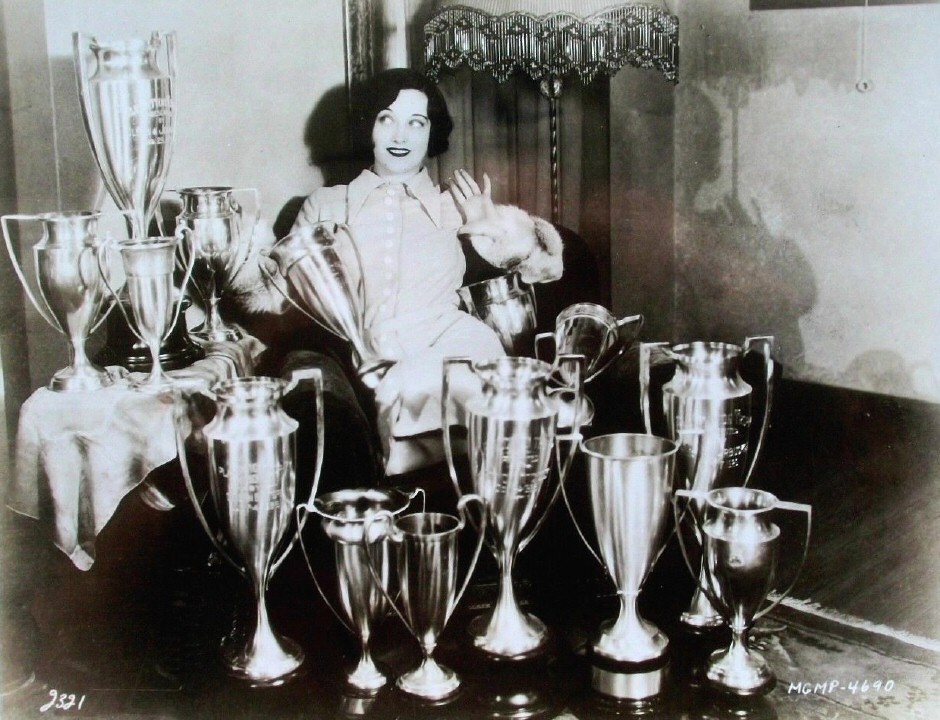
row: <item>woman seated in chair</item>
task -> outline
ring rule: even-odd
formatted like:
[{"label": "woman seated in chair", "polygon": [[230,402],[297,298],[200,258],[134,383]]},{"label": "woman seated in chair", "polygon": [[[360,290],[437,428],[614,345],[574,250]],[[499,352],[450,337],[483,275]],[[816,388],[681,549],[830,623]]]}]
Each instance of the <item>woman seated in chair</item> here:
[{"label": "woman seated in chair", "polygon": [[[346,223],[360,259],[365,291],[365,327],[382,357],[394,362],[375,388],[374,399],[386,475],[397,475],[441,460],[440,444],[442,359],[451,355],[483,359],[505,354],[496,334],[478,319],[460,310],[457,292],[463,281],[466,263],[461,241],[469,242],[480,257],[497,268],[517,271],[526,282],[556,281],[562,274],[562,240],[553,226],[544,220],[530,216],[516,207],[493,205],[489,178],[484,174],[482,189],[466,170],[457,170],[445,191],[433,183],[425,166],[426,159],[445,152],[453,125],[445,101],[437,87],[422,74],[404,68],[381,72],[358,90],[353,133],[357,148],[372,158],[372,166],[347,185],[318,188],[306,199],[292,229],[323,223]],[[263,272],[243,272],[236,290],[249,310],[281,312],[285,308],[282,293],[271,286]]]}]

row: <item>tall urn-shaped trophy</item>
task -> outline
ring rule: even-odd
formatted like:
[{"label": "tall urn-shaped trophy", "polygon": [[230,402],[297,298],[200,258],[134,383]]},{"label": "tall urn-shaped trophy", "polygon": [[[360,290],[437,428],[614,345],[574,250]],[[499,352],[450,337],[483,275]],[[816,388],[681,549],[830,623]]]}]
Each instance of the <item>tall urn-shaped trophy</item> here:
[{"label": "tall urn-shaped trophy", "polygon": [[[443,369],[442,415],[444,447],[451,478],[458,496],[472,493],[483,498],[486,518],[486,541],[499,566],[498,596],[490,617],[480,616],[470,623],[475,645],[489,655],[501,658],[524,659],[538,653],[549,639],[547,628],[540,619],[523,611],[517,602],[512,571],[518,553],[533,539],[558,497],[573,460],[581,423],[578,410],[570,414],[571,428],[560,429],[559,414],[562,407],[581,408],[583,356],[560,357],[556,368],[533,358],[511,356],[477,361],[466,358],[445,358]],[[461,426],[465,428],[470,478],[462,477],[455,461],[455,439]],[[553,455],[558,466],[558,473],[550,473]],[[570,385],[563,382],[564,377],[574,379]],[[473,380],[480,390],[473,391]]]},{"label": "tall urn-shaped trophy", "polygon": [[[98,328],[111,308],[106,282],[98,267],[99,253],[104,252],[99,222],[108,214],[86,211],[72,212],[53,212],[36,215],[6,215],[2,217],[3,234],[14,269],[27,295],[41,316],[54,328],[66,336],[69,342],[70,365],[54,373],[48,388],[60,392],[78,392],[94,390],[112,384],[107,372],[93,365],[87,357],[85,346],[88,337]],[[36,239],[32,247],[32,273],[24,271],[15,248],[17,232],[13,229],[18,227],[20,239],[31,230]]]},{"label": "tall urn-shaped trophy", "polygon": [[[133,236],[146,237],[165,183],[172,151],[175,126],[175,92],[176,66],[175,33],[153,32],[149,38],[135,38],[104,42],[77,32],[72,35],[79,96],[86,133],[105,186],[118,208],[132,213]],[[165,68],[159,67],[160,54],[165,54]]]},{"label": "tall urn-shaped trophy", "polygon": [[[640,345],[640,400],[647,431],[652,432],[650,367],[653,351],[658,348],[675,366],[675,374],[661,389],[661,398],[667,436],[679,444],[677,482],[679,489],[706,492],[714,488],[746,485],[755,466],[768,425],[772,401],[774,362],[772,358],[773,340],[771,336],[748,337],[742,346],[718,342],[696,342],[670,347],[664,343],[644,343]],[[752,447],[752,388],[739,374],[744,357],[751,352],[759,353],[763,361],[764,397],[763,416]],[[703,629],[720,626],[723,620],[701,589],[696,589],[689,608],[680,618],[688,629]],[[699,512],[703,509],[700,502],[692,502],[692,512]]]},{"label": "tall urn-shaped trophy", "polygon": [[[281,685],[298,671],[305,656],[297,643],[275,632],[270,621],[265,598],[269,581],[296,541],[302,528],[293,523],[295,508],[315,495],[319,481],[324,442],[323,393],[322,377],[318,369],[310,368],[295,372],[289,381],[268,377],[242,377],[222,381],[202,393],[215,401],[215,416],[200,429],[197,424],[200,413],[191,411],[193,399],[180,399],[177,412],[179,455],[187,490],[201,525],[221,555],[251,583],[254,600],[254,619],[246,630],[226,639],[222,646],[223,660],[228,673],[255,686]],[[280,401],[302,378],[314,381],[317,407],[317,451],[312,484],[308,489],[298,487],[295,459],[297,422],[284,412]],[[197,484],[199,478],[208,475],[208,508],[204,510]],[[205,464],[198,476],[187,457],[203,456]]]}]

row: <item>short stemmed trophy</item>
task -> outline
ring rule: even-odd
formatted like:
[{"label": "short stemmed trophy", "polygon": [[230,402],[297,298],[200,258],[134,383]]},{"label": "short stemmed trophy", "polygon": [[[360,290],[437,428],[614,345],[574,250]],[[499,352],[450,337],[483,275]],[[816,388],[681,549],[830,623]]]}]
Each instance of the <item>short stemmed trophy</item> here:
[{"label": "short stemmed trophy", "polygon": [[395,565],[392,561],[389,537],[392,522],[407,509],[412,501],[420,495],[423,503],[423,489],[407,493],[394,489],[365,488],[340,490],[320,496],[297,508],[298,519],[311,512],[320,516],[323,530],[334,546],[336,579],[342,612],[337,610],[320,583],[302,538],[301,546],[312,578],[322,598],[343,626],[359,640],[361,650],[358,662],[345,678],[350,687],[364,695],[373,695],[387,683],[387,678],[373,660],[370,641],[374,629],[389,610],[388,589],[395,579]]},{"label": "short stemmed trophy", "polygon": [[568,306],[557,315],[553,332],[540,333],[535,336],[535,356],[552,362],[543,348],[550,342],[555,346],[552,357],[562,354],[579,354],[585,356],[585,383],[589,383],[599,375],[637,339],[644,322],[644,315],[638,314],[617,318],[605,307],[596,303],[584,302]]},{"label": "short stemmed trophy", "polygon": [[[110,385],[112,381],[108,373],[90,363],[85,350],[86,340],[102,323],[111,307],[105,281],[98,268],[98,256],[103,246],[99,222],[113,214],[84,211],[71,212],[53,212],[36,215],[6,215],[2,217],[3,234],[13,266],[28,297],[39,313],[50,325],[68,338],[70,364],[54,374],[49,383],[49,389],[61,392],[79,392],[95,390]],[[17,258],[14,227],[22,232],[31,229],[39,232],[31,253],[35,281],[30,280]]]},{"label": "short stemmed trophy", "polygon": [[515,356],[527,356],[532,353],[537,321],[536,299],[532,286],[522,280],[518,273],[512,272],[458,288],[458,294],[466,311],[479,319],[496,332],[507,354]]},{"label": "short stemmed trophy", "polygon": [[373,344],[371,335],[365,330],[365,289],[361,271],[361,263],[348,226],[322,223],[302,227],[284,237],[263,253],[276,262],[278,275],[286,279],[293,292],[293,296],[281,288],[280,283],[262,263],[261,268],[273,286],[284,293],[285,298],[302,313],[327,330],[350,343],[357,372],[364,384],[369,387],[376,387],[393,361],[382,359]]},{"label": "short stemmed trophy", "polygon": [[176,220],[177,234],[184,228],[190,231],[185,237],[192,243],[192,247],[186,249],[185,256],[191,253],[196,256],[190,285],[198,295],[206,314],[204,323],[191,334],[206,341],[233,341],[242,338],[240,330],[226,322],[219,312],[219,305],[226,287],[232,282],[246,262],[251,251],[251,236],[260,214],[259,192],[253,188],[236,188],[216,186],[183,188],[177,191],[183,206]]},{"label": "short stemmed trophy", "polygon": [[[182,308],[183,292],[173,284],[176,265],[176,255],[180,241],[179,237],[149,237],[114,243],[106,243],[98,258],[100,272],[119,309],[124,315],[130,329],[150,350],[152,361],[150,373],[133,386],[137,389],[145,392],[158,393],[173,387],[172,379],[162,370],[160,352],[161,346],[175,326]],[[112,249],[120,255],[125,282],[125,288],[131,312],[129,316],[120,300],[120,290],[108,279],[112,276],[110,253]],[[194,257],[190,254],[181,287],[188,282],[192,270]]]},{"label": "short stemmed trophy", "polygon": [[[696,342],[670,347],[665,343],[641,343],[640,348],[640,401],[647,432],[652,432],[650,371],[653,352],[657,350],[675,365],[675,374],[662,386],[661,399],[666,428],[665,435],[679,444],[677,463],[677,487],[703,493],[717,487],[746,486],[755,466],[768,425],[772,401],[774,362],[772,358],[773,338],[769,336],[748,337],[742,346],[718,342]],[[751,352],[759,353],[763,359],[764,398],[763,415],[755,443],[751,445],[753,388],[741,378],[740,370],[744,357]],[[696,589],[690,605],[681,618],[683,625],[694,631],[722,626],[722,619],[701,589]],[[693,501],[692,510],[697,513],[702,509],[699,501]]]},{"label": "short stemmed trophy", "polygon": [[[498,596],[490,617],[477,617],[469,626],[477,648],[499,658],[525,659],[540,651],[548,640],[548,630],[541,620],[522,611],[516,598],[513,580],[514,559],[536,534],[556,500],[574,459],[580,428],[579,412],[573,412],[569,434],[559,432],[559,410],[563,405],[580,409],[583,385],[579,382],[583,356],[559,357],[558,372],[545,362],[526,357],[506,357],[476,361],[465,358],[445,358],[443,369],[442,420],[444,447],[452,481],[459,498],[469,492],[481,496],[486,509],[486,541],[497,562],[499,574]],[[465,427],[470,479],[460,477],[455,460],[452,426]],[[573,401],[561,401],[562,393],[551,393],[551,382],[559,376],[574,379],[565,392],[573,396]],[[550,474],[552,455],[556,458],[558,473]],[[456,370],[463,370],[464,378],[456,376]],[[562,443],[569,442],[567,452],[562,450]]]},{"label": "short stemmed trophy", "polygon": [[652,623],[642,618],[637,611],[637,600],[643,584],[665,545],[667,520],[672,497],[677,446],[673,441],[651,435],[624,433],[595,436],[580,443],[587,465],[587,479],[591,511],[599,552],[594,551],[583,532],[573,510],[571,516],[579,533],[591,551],[602,564],[615,585],[620,599],[620,610],[617,619],[602,623],[600,636],[592,646],[597,656],[619,663],[642,663],[658,659],[665,655],[669,639]]},{"label": "short stemmed trophy", "polygon": [[[149,236],[149,224],[155,213],[165,182],[173,147],[176,108],[175,99],[176,66],[175,33],[153,32],[149,38],[134,38],[103,42],[77,32],[73,36],[74,62],[80,102],[87,137],[106,188],[119,209],[130,212],[133,237],[142,238]],[[165,68],[160,67],[160,54],[165,54]]]},{"label": "short stemmed trophy", "polygon": [[[780,501],[769,492],[745,487],[725,487],[705,492],[677,490],[674,500],[674,509],[682,553],[690,572],[702,582],[701,589],[731,629],[732,641],[730,647],[712,652],[707,664],[705,676],[707,681],[718,689],[740,696],[760,695],[772,689],[776,679],[762,656],[747,647],[747,635],[754,621],[772,610],[789,594],[805,561],[809,546],[812,514],[810,505]],[[774,512],[791,511],[805,514],[806,530],[801,560],[792,580],[773,602],[765,605],[766,598],[777,587],[781,529],[772,519]],[[696,534],[701,540],[703,574],[696,570],[690,559],[681,526],[684,517],[690,517],[697,527]],[[703,508],[700,512],[683,512],[678,508],[682,500],[701,504]]]},{"label": "short stemmed trophy", "polygon": [[[288,381],[270,377],[241,377],[222,381],[201,393],[215,401],[215,416],[200,431],[190,409],[191,400],[179,396],[177,418],[179,455],[187,490],[201,525],[220,554],[251,583],[255,604],[254,620],[247,633],[236,633],[223,644],[223,660],[228,673],[257,687],[282,684],[299,670],[305,655],[297,643],[276,633],[271,625],[265,600],[268,583],[298,538],[303,525],[301,518],[294,527],[294,509],[299,500],[296,472],[296,432],[298,425],[282,408],[281,400],[301,379],[314,381],[317,407],[317,450],[313,479],[306,502],[316,493],[324,448],[323,383],[319,369],[309,368],[296,371]],[[213,523],[202,506],[187,457],[187,435],[193,455],[205,458]]]},{"label": "short stemmed trophy", "polygon": [[[469,584],[483,544],[485,525],[485,515],[482,498],[468,493],[457,502],[458,516],[443,513],[421,512],[394,517],[390,512],[378,513],[367,523],[363,536],[364,542],[381,535],[371,531],[371,524],[378,521],[389,528],[387,538],[396,548],[401,609],[389,594],[388,602],[420,645],[423,657],[418,667],[400,676],[395,683],[403,692],[431,701],[443,700],[454,694],[460,686],[460,679],[453,670],[437,663],[433,656],[439,638]],[[467,505],[472,502],[478,505],[479,518],[476,524],[478,539],[461,587],[457,591],[458,573],[457,538],[467,523]],[[372,553],[368,549],[364,552],[377,587],[387,594],[380,570],[371,564]]]}]

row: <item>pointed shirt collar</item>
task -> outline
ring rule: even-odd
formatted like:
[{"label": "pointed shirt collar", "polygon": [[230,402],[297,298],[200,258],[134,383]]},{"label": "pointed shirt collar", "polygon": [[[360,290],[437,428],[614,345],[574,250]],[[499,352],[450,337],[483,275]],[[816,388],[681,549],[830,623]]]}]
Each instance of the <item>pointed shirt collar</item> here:
[{"label": "pointed shirt collar", "polygon": [[430,177],[426,168],[422,168],[420,172],[402,183],[396,182],[389,183],[369,169],[365,170],[349,184],[347,191],[348,215],[348,221],[352,223],[371,193],[378,188],[384,185],[402,185],[409,196],[418,200],[424,211],[436,226],[440,227],[441,219],[441,212],[440,191]]}]

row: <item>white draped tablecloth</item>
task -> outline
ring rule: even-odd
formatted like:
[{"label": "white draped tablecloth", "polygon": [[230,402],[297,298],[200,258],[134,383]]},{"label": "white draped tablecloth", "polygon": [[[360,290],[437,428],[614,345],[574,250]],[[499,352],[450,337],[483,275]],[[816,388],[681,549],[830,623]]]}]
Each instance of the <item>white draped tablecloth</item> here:
[{"label": "white draped tablecloth", "polygon": [[[8,488],[7,505],[13,510],[49,525],[53,541],[81,571],[90,569],[95,560],[95,540],[126,495],[140,486],[146,502],[157,509],[172,507],[157,489],[144,482],[151,471],[177,457],[174,393],[153,394],[133,389],[129,383],[144,376],[140,373],[128,373],[120,367],[107,368],[116,381],[111,386],[94,391],[66,393],[40,388],[21,406],[16,444],[15,475]],[[221,380],[250,374],[263,344],[249,336],[237,342],[205,344],[206,357],[183,369],[168,372],[178,391],[186,393]]]}]

